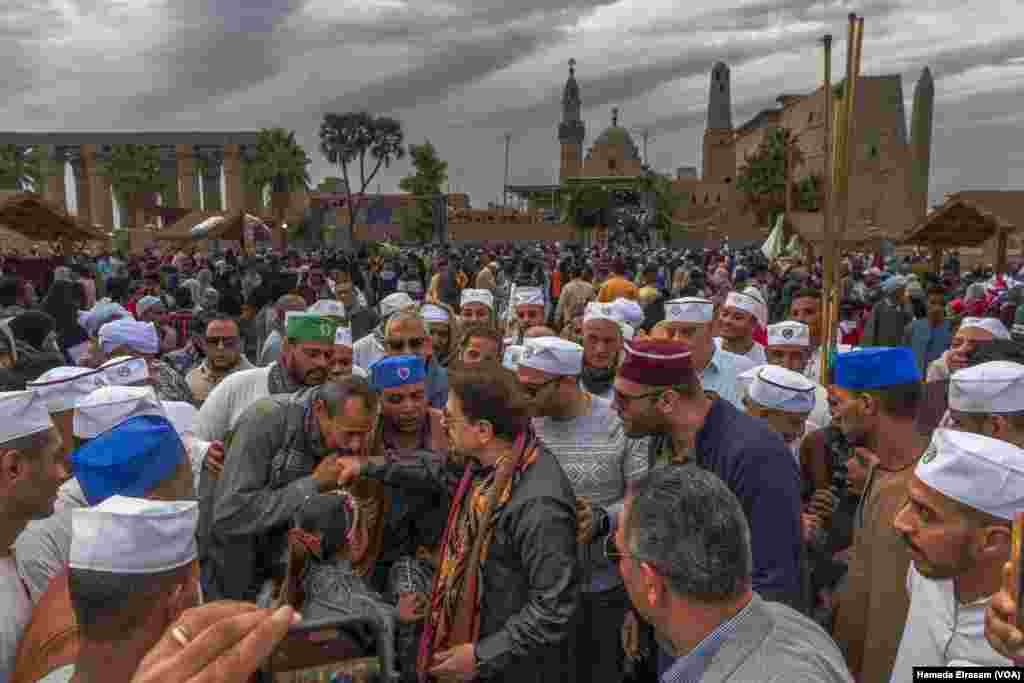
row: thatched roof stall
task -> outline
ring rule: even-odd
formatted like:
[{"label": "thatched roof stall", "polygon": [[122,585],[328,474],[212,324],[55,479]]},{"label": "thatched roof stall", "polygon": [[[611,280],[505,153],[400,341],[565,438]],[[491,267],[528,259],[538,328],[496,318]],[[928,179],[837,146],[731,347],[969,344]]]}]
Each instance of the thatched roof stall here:
[{"label": "thatched roof stall", "polygon": [[213,211],[193,211],[172,225],[161,230],[156,236],[157,240],[185,243],[206,240],[219,240],[236,241],[243,245],[247,238],[248,231],[253,239],[269,239],[269,230],[260,218],[240,211],[229,212]]},{"label": "thatched roof stall", "polygon": [[996,237],[996,267],[999,272],[1005,270],[1009,234],[1017,231],[1024,226],[1024,191],[964,191],[949,195],[944,203],[930,213],[923,221],[903,235],[900,241],[904,244],[931,247],[933,268],[937,273],[941,265],[942,249],[979,247]]},{"label": "thatched roof stall", "polygon": [[0,192],[0,226],[33,241],[62,243],[67,246],[97,241],[109,243],[111,235],[81,222],[58,207],[44,200],[40,194],[29,192]]}]

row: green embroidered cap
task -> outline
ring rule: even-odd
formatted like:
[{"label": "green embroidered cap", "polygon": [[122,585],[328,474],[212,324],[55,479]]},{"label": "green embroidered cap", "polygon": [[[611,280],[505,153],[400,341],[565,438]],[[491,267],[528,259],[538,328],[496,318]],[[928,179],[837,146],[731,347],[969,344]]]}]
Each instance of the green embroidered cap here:
[{"label": "green embroidered cap", "polygon": [[339,325],[337,320],[320,314],[301,312],[288,312],[286,316],[285,335],[288,339],[292,339],[302,342],[319,342],[334,345],[336,332]]}]

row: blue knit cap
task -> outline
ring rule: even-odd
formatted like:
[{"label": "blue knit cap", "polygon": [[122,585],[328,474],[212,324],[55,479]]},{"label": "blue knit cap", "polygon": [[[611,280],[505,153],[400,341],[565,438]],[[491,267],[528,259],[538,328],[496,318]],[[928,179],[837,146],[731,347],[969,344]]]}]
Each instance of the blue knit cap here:
[{"label": "blue knit cap", "polygon": [[370,366],[370,384],[375,391],[412,384],[424,382],[426,378],[426,369],[423,359],[414,355],[404,355],[383,358]]}]

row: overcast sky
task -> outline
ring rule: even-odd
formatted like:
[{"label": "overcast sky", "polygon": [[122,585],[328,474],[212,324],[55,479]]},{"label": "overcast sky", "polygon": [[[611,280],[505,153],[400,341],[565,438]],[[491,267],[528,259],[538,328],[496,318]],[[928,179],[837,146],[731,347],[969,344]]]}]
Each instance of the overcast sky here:
[{"label": "overcast sky", "polygon": [[[846,13],[855,10],[866,17],[862,72],[867,75],[902,74],[908,117],[913,88],[922,67],[930,65],[937,85],[930,195],[933,204],[955,189],[1024,189],[1024,3],[1020,0],[689,0],[27,0],[1,0],[0,5],[0,128],[8,130],[246,130],[279,125],[295,131],[312,159],[313,180],[336,174],[319,153],[317,131],[323,113],[363,109],[401,119],[408,143],[430,139],[450,165],[451,190],[468,191],[475,207],[500,198],[504,172],[504,134],[512,134],[511,182],[548,183],[557,179],[560,99],[570,57],[576,58],[588,144],[610,123],[611,107],[620,106],[620,124],[650,131],[649,160],[658,171],[699,164],[711,63],[722,59],[731,67],[734,125],[739,125],[783,92],[811,92],[822,80],[820,37],[829,31],[836,36],[833,79],[845,73]],[[378,177],[382,191],[394,191],[410,165],[403,160]]]}]

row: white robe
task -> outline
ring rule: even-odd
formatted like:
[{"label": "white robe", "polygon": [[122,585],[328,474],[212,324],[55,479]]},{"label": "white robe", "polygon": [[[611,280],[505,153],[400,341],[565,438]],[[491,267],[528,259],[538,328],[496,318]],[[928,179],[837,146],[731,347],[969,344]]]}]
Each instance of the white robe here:
[{"label": "white robe", "polygon": [[32,606],[28,593],[18,574],[14,557],[0,557],[0,632],[0,683],[7,683],[13,671],[19,640],[31,616]]}]

